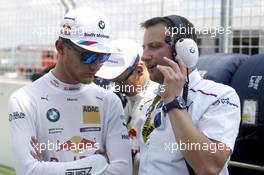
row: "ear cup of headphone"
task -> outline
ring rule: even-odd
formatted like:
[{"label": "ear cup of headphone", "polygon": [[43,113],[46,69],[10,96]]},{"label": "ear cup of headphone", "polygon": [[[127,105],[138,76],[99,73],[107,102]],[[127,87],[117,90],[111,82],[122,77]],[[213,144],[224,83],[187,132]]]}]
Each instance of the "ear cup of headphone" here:
[{"label": "ear cup of headphone", "polygon": [[197,64],[199,55],[198,47],[196,43],[193,39],[187,38],[182,38],[177,41],[175,45],[175,49],[177,53],[183,60],[183,61],[188,68],[192,68],[193,67]]}]

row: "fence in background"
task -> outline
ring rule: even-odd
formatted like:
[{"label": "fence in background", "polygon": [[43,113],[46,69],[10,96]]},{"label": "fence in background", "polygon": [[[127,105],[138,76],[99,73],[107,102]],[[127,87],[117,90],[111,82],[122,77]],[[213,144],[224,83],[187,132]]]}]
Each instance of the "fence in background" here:
[{"label": "fence in background", "polygon": [[11,1],[5,0],[1,0],[0,5],[0,75],[28,78],[31,73],[37,72],[48,65],[54,63],[54,56],[52,55],[54,48],[54,41],[56,40],[59,23],[66,11],[72,8],[85,7],[91,7],[98,8],[108,16],[112,27],[112,39],[121,38],[129,38],[137,41],[138,43],[142,43],[143,31],[140,27],[141,22],[152,17],[173,14],[178,14],[186,17],[193,22],[195,26],[199,31],[198,42],[201,55],[219,52],[232,53],[243,53],[251,55],[264,52],[263,44],[264,40],[263,27],[264,29],[264,0],[163,0],[71,0],[35,0],[25,1],[15,0]]}]

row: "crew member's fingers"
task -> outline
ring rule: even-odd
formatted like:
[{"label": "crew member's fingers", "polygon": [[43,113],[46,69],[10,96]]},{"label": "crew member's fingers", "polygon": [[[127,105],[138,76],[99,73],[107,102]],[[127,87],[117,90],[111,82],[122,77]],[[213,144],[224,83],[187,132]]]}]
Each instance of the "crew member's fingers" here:
[{"label": "crew member's fingers", "polygon": [[182,58],[178,56],[176,56],[176,60],[178,63],[180,70],[184,76],[187,76],[187,68],[185,64],[184,63]]}]

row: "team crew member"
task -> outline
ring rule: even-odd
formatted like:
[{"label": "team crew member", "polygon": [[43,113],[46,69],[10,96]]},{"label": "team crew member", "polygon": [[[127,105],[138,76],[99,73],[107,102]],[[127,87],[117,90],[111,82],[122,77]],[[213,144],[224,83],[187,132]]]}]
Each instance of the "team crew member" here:
[{"label": "team crew member", "polygon": [[[150,74],[150,78],[164,87],[165,91],[161,92],[157,91],[157,95],[151,103],[148,111],[146,115],[146,120],[142,129],[140,144],[141,159],[139,175],[179,174],[183,175],[196,174],[217,174],[228,175],[227,163],[233,148],[238,131],[240,120],[240,102],[235,90],[228,86],[216,83],[212,81],[202,79],[197,70],[198,69],[189,69],[189,85],[186,106],[184,98],[186,93],[184,89],[187,79],[187,70],[182,58],[176,56],[176,63],[173,59],[175,54],[174,49],[175,42],[181,38],[191,38],[195,40],[195,33],[192,29],[193,25],[185,18],[174,15],[166,17],[158,17],[147,20],[142,25],[145,29],[143,42],[144,48],[142,59],[145,63]],[[167,31],[173,27],[178,27],[174,30],[169,32]],[[180,27],[185,28],[185,30],[180,30]],[[171,36],[172,32],[176,35]]]},{"label": "team crew member", "polygon": [[[126,94],[128,100],[124,110],[125,110],[125,115],[123,120],[128,129],[128,133],[132,147],[132,151],[133,159],[139,151],[139,145],[138,141],[141,128],[144,120],[146,109],[143,108],[144,104],[151,100],[155,97],[154,91],[158,86],[158,84],[152,81],[150,81],[149,74],[145,65],[141,60],[143,50],[141,46],[132,40],[128,39],[118,39],[111,42],[111,45],[119,49],[123,54],[112,54],[109,59],[101,68],[96,75],[105,79],[109,80],[113,82],[113,86],[115,90]],[[138,174],[138,169],[137,165],[139,160],[137,155],[134,164],[134,174]]]},{"label": "team crew member", "polygon": [[[9,108],[9,116],[11,131],[11,137],[12,147],[15,158],[15,167],[17,175],[48,175],[83,174],[131,174],[133,170],[131,166],[132,162],[130,153],[131,147],[128,139],[126,127],[122,125],[120,116],[124,115],[121,103],[117,96],[113,93],[91,83],[94,75],[105,61],[109,58],[110,54],[116,52],[109,44],[110,33],[109,24],[105,16],[94,10],[86,8],[71,11],[65,15],[61,25],[60,38],[57,40],[55,45],[59,55],[59,59],[54,69],[33,83],[18,90],[10,97]],[[39,148],[43,150],[43,157],[44,161],[39,161],[33,158],[30,153],[32,149],[30,142],[32,136],[37,137],[39,144]],[[107,155],[94,154],[98,149],[104,149]]]}]

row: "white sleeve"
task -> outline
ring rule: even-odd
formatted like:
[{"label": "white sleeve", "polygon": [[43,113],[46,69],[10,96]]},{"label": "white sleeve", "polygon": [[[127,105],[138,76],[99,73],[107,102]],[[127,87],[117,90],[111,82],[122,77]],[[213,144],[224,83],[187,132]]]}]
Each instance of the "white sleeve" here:
[{"label": "white sleeve", "polygon": [[201,130],[207,137],[221,142],[225,144],[231,149],[233,149],[237,135],[238,135],[240,120],[241,116],[240,111],[240,101],[238,96],[234,90],[232,89],[227,92],[211,105],[199,121],[199,122],[198,126]]},{"label": "white sleeve", "polygon": [[117,175],[121,174],[132,175],[132,162],[131,147],[128,136],[127,129],[122,123],[120,116],[125,114],[124,113],[123,108],[121,102],[115,94],[113,94],[114,98],[111,98],[111,102],[108,101],[108,105],[111,106],[108,110],[109,110],[107,114],[108,114],[107,129],[105,139],[106,137],[106,151],[110,162],[109,165],[106,170],[103,174],[106,175]]},{"label": "white sleeve", "polygon": [[11,135],[11,141],[13,156],[14,154],[16,174],[19,175],[59,175],[84,174],[89,174],[94,175],[100,174],[107,168],[108,164],[105,158],[101,155],[93,155],[76,161],[68,162],[46,162],[42,161],[40,162],[36,160],[31,156],[30,152],[33,148],[31,147],[30,142],[31,136],[36,136],[36,119],[35,121],[36,113],[34,104],[24,92],[16,97],[14,96],[10,97],[8,110],[9,112],[9,116]]}]

